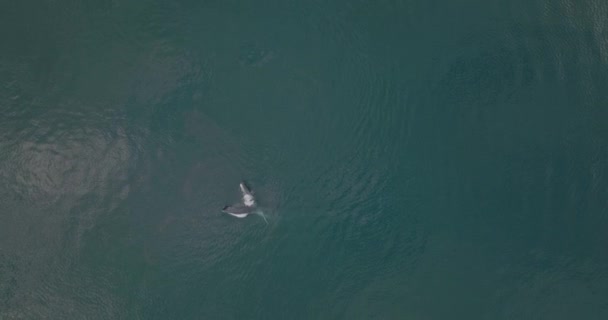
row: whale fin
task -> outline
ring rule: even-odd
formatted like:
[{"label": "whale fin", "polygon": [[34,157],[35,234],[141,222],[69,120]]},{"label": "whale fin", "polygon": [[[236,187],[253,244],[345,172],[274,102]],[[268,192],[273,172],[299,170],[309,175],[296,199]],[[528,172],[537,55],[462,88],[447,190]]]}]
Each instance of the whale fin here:
[{"label": "whale fin", "polygon": [[252,191],[247,184],[243,181],[239,184],[239,186],[241,191],[243,195],[253,195],[253,193]]},{"label": "whale fin", "polygon": [[250,188],[249,188],[244,181],[239,184],[239,185],[243,198],[243,202],[246,206],[251,207],[255,206],[255,200],[253,194],[253,193]]}]

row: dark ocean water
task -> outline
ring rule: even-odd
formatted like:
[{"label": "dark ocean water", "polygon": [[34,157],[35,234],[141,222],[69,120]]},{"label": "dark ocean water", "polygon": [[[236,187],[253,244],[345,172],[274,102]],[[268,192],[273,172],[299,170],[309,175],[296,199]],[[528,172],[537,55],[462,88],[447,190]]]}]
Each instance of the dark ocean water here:
[{"label": "dark ocean water", "polygon": [[[77,1],[0,1],[0,319],[608,319],[608,2],[599,0],[411,1],[157,1],[153,0]],[[249,182],[269,222],[256,215],[238,220],[219,211],[225,205],[238,201],[240,180]]]}]

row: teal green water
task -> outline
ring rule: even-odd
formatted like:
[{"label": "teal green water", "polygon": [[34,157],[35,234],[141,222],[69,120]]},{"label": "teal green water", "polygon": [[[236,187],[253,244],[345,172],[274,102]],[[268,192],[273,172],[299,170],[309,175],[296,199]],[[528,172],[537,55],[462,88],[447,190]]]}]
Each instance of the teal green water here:
[{"label": "teal green water", "polygon": [[[1,1],[0,15],[0,319],[608,319],[608,5],[601,1],[290,1]],[[222,206],[239,201],[239,181],[249,182],[269,223],[255,215],[241,220],[221,213]]]}]

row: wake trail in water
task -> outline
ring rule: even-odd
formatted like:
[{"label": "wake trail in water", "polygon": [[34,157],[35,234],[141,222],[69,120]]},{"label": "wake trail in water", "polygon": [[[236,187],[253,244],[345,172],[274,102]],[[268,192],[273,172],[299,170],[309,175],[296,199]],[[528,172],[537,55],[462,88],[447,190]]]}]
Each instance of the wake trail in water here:
[{"label": "wake trail in water", "polygon": [[260,215],[263,218],[267,225],[268,225],[268,222],[266,217],[264,213],[262,212],[264,211],[258,210],[260,211],[256,211],[256,214]]}]

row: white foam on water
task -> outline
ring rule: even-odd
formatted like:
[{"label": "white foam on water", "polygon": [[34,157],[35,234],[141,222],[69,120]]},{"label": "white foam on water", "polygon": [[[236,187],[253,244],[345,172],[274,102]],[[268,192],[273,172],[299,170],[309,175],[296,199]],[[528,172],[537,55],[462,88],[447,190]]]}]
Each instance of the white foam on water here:
[{"label": "white foam on water", "polygon": [[244,194],[243,199],[244,204],[249,207],[251,207],[255,205],[255,201],[252,195],[248,194]]}]

